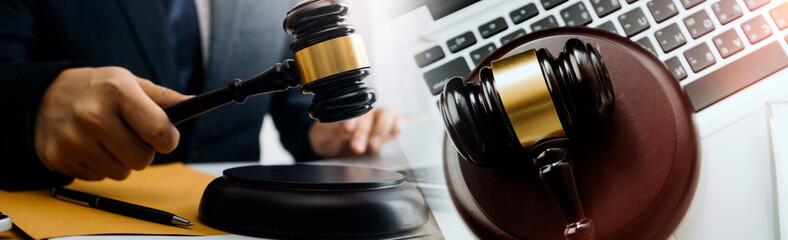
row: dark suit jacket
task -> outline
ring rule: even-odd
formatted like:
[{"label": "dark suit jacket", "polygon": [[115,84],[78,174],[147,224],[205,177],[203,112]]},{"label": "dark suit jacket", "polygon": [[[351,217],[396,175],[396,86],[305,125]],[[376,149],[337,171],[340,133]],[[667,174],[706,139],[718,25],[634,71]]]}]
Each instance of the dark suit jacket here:
[{"label": "dark suit jacket", "polygon": [[[162,6],[158,0],[1,0],[0,5],[0,105],[5,113],[0,119],[0,188],[9,189],[39,188],[67,183],[72,179],[48,170],[38,160],[32,147],[32,128],[39,102],[47,86],[63,69],[80,66],[120,66],[128,69],[134,74],[164,86],[184,92],[177,79],[173,48],[170,43]],[[263,116],[269,112],[281,134],[283,145],[298,161],[315,158],[307,139],[307,131],[313,121],[306,113],[312,97],[301,94],[299,89],[285,92],[251,97],[244,105],[230,104],[178,126],[181,131],[181,143],[173,154],[157,155],[156,162],[182,161],[191,162],[258,160],[259,156],[259,135]],[[205,68],[206,79],[202,92],[225,86],[233,78],[248,78],[289,56],[288,45],[291,39],[282,29],[282,21],[287,11],[294,3],[289,1],[236,0],[236,1],[211,1],[211,15],[210,56]]]}]

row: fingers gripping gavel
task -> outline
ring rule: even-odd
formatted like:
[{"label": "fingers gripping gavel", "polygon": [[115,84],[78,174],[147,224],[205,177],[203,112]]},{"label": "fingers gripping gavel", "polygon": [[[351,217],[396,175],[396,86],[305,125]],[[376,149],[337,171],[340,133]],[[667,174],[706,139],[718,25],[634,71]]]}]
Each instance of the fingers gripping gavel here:
[{"label": "fingers gripping gavel", "polygon": [[301,86],[304,93],[314,95],[309,115],[323,123],[337,122],[360,116],[370,111],[376,99],[376,91],[366,86],[362,81],[369,73],[370,66],[362,40],[353,27],[343,23],[348,13],[348,8],[344,3],[334,0],[308,0],[300,3],[292,8],[284,21],[284,29],[297,39],[289,46],[294,54],[294,60],[286,60],[247,80],[234,79],[227,86],[166,107],[164,110],[172,123],[177,124],[230,102],[243,103],[248,96],[285,90],[291,88]]},{"label": "fingers gripping gavel", "polygon": [[[305,93],[315,94],[310,110],[311,116],[322,122],[335,122],[359,116],[371,110],[376,94],[374,90],[366,87],[362,81],[369,73],[369,65],[362,41],[352,27],[342,24],[348,11],[346,6],[335,1],[305,1],[291,9],[284,23],[285,29],[297,38],[291,46],[295,58],[274,66],[262,73],[245,81],[232,80],[227,87],[190,98],[133,75],[129,70],[119,67],[104,67],[98,68],[84,67],[64,70],[55,78],[45,92],[33,122],[32,139],[36,155],[49,170],[85,180],[99,180],[107,177],[118,180],[127,178],[132,170],[141,170],[150,165],[156,152],[169,153],[175,149],[179,140],[179,132],[171,123],[177,124],[195,116],[230,102],[243,102],[248,96],[301,86]],[[158,106],[167,106],[163,110]]]}]

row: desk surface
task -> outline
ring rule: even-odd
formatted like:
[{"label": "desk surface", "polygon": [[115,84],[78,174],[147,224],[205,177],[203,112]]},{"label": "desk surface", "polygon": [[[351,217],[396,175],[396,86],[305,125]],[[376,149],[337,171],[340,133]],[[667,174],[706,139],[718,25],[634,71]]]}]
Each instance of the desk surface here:
[{"label": "desk surface", "polygon": [[[332,159],[315,162],[313,164],[339,164],[364,166],[398,170],[407,169],[408,164],[398,145],[396,144],[387,144],[379,155],[339,159]],[[193,169],[217,176],[220,176],[225,169],[235,167],[254,164],[258,162],[222,162],[220,163],[205,163],[187,164]],[[411,237],[421,237],[434,238],[434,236],[442,236],[435,218],[431,215],[429,221],[418,231],[412,233]],[[15,226],[12,230],[0,233],[0,240],[11,239],[32,239]],[[248,237],[237,235],[226,235],[222,236],[207,236],[203,237],[183,236],[167,236],[166,239],[231,239],[246,238]],[[79,236],[59,238],[72,240],[77,239],[95,239],[98,237],[102,239],[112,238],[113,239],[139,239],[140,236],[105,236]],[[442,218],[446,218],[446,213],[441,213]],[[165,236],[155,236],[156,239],[161,239]],[[459,220],[457,215],[455,220]],[[250,237],[248,239],[257,239]]]}]

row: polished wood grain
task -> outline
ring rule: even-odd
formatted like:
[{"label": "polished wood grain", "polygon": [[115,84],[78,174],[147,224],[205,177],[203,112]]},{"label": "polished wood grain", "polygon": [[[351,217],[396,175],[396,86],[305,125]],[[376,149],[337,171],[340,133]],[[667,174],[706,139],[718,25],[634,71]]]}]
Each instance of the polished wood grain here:
[{"label": "polished wood grain", "polygon": [[[574,173],[585,213],[596,221],[598,236],[603,239],[665,239],[672,233],[686,212],[694,192],[698,173],[698,139],[691,118],[691,108],[678,83],[659,60],[638,45],[625,38],[605,32],[584,28],[556,28],[529,34],[507,44],[495,51],[472,72],[468,79],[476,82],[478,70],[495,59],[529,49],[546,48],[554,53],[559,52],[568,38],[578,38],[593,45],[605,60],[614,87],[616,104],[613,115],[598,126],[573,138],[571,156],[574,160]],[[468,226],[482,239],[562,239],[565,224],[560,211],[539,179],[538,171],[527,158],[505,166],[481,167],[460,159],[450,141],[445,141],[445,170],[452,198]]]}]

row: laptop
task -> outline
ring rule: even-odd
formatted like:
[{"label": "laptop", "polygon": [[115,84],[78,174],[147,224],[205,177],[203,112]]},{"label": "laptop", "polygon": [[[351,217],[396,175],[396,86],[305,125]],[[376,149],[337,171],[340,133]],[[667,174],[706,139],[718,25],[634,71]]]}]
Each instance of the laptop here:
[{"label": "laptop", "polygon": [[[566,26],[583,26],[602,29],[627,37],[655,55],[675,77],[686,93],[695,111],[694,118],[701,140],[701,165],[698,187],[689,210],[672,237],[676,239],[769,239],[788,238],[780,235],[775,176],[770,156],[765,102],[785,100],[788,92],[788,2],[780,0],[452,0],[379,1],[372,11],[387,20],[375,25],[373,55],[399,64],[376,64],[375,77],[381,88],[395,88],[400,92],[396,100],[400,113],[409,116],[427,116],[426,120],[409,123],[407,129],[398,139],[419,183],[445,187],[441,167],[444,129],[436,102],[444,84],[453,76],[465,76],[488,54],[512,39],[542,29]],[[442,225],[441,229],[446,235],[453,232]],[[427,198],[440,199],[439,195],[429,196],[425,190]]]}]

